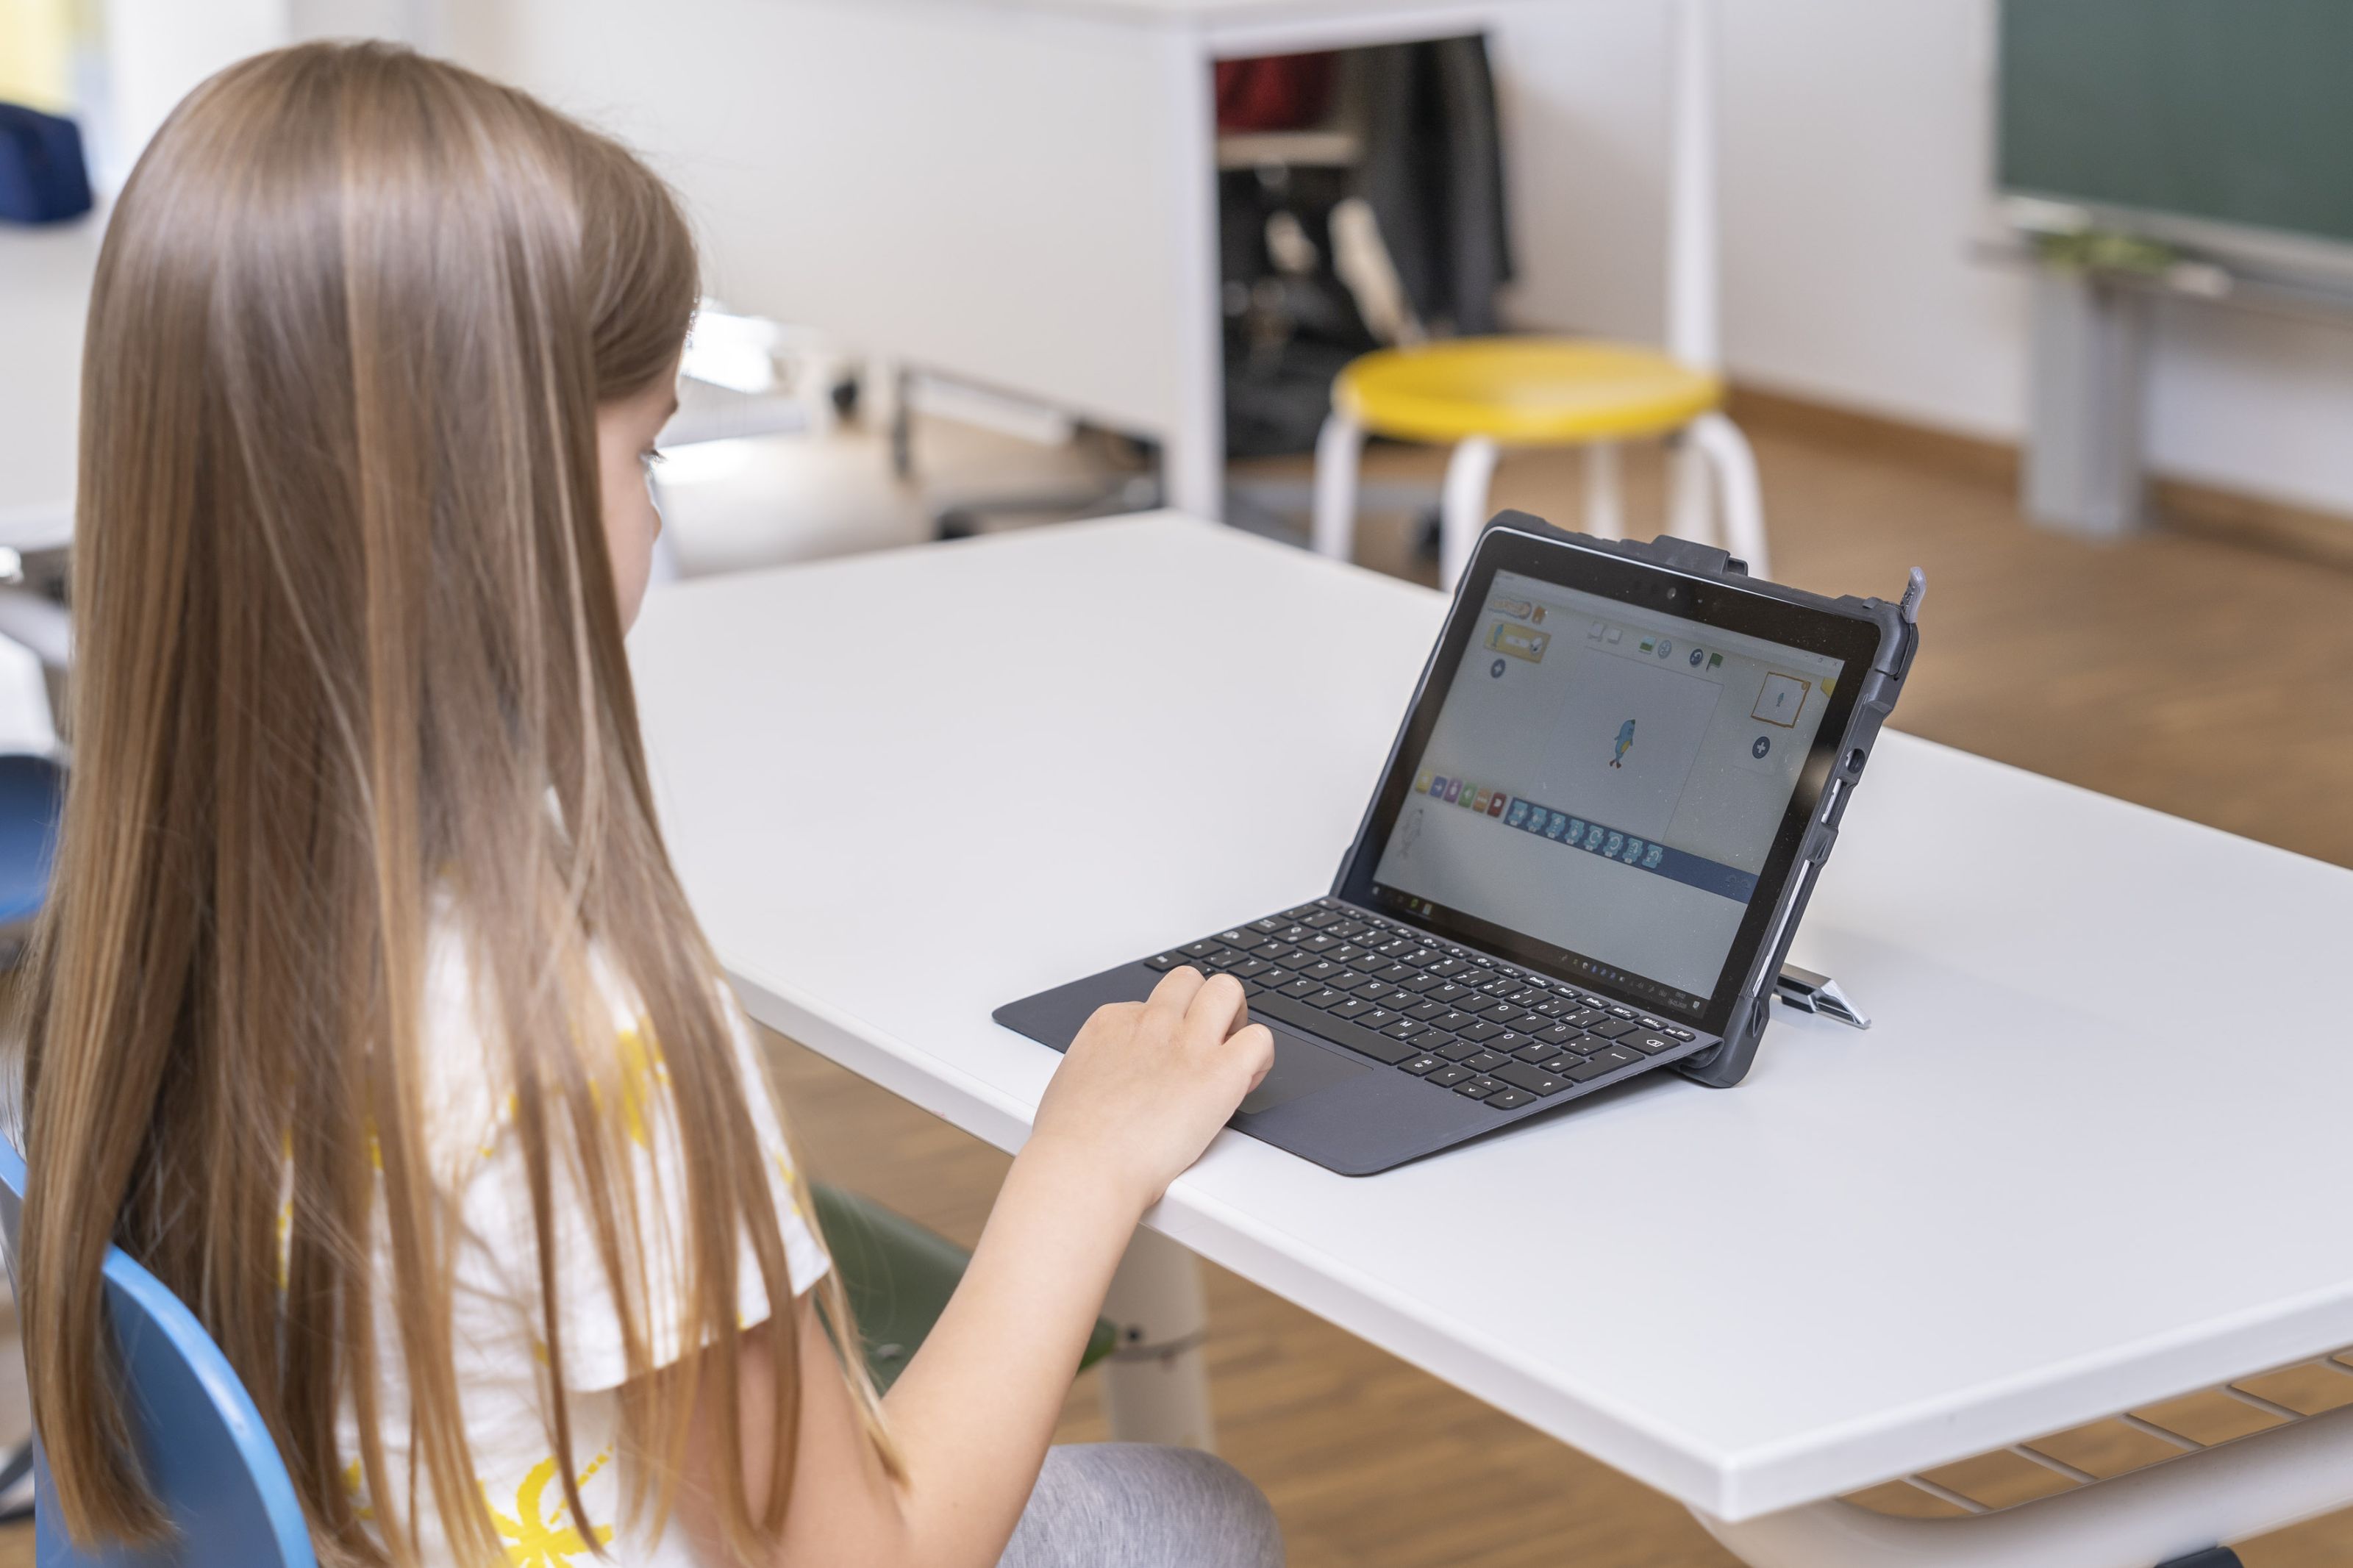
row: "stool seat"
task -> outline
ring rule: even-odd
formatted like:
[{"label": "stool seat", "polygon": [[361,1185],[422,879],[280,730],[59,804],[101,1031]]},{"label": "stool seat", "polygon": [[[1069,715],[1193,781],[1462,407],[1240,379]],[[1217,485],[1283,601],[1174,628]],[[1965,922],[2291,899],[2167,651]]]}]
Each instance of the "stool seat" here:
[{"label": "stool seat", "polygon": [[1458,339],[1369,353],[1345,366],[1334,385],[1335,405],[1371,433],[1440,445],[1478,437],[1512,445],[1570,445],[1665,435],[1719,406],[1725,394],[1722,380],[1653,349],[1588,340],[1516,336]]}]

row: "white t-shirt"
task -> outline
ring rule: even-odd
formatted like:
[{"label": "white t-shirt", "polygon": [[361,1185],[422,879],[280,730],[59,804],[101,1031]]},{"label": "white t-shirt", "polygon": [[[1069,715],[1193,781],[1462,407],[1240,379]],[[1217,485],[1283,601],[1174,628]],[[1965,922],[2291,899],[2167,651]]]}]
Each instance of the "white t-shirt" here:
[{"label": "white t-shirt", "polygon": [[[593,1568],[592,1537],[617,1568],[690,1568],[696,1562],[680,1529],[669,1529],[655,1542],[619,1534],[622,1490],[615,1462],[620,1386],[628,1375],[619,1320],[596,1247],[592,1223],[564,1158],[551,1159],[563,1366],[585,1520],[572,1517],[544,1415],[541,1384],[546,1373],[533,1224],[523,1160],[492,1044],[480,1026],[462,947],[453,939],[438,939],[430,954],[423,1031],[429,1122],[427,1140],[437,1177],[459,1200],[462,1226],[453,1273],[453,1352],[474,1466],[509,1563],[522,1568]],[[681,1354],[677,1290],[683,1250],[681,1146],[661,1055],[623,987],[607,974],[621,1091],[603,1111],[624,1119],[643,1241],[648,1297],[639,1318],[656,1366]],[[738,1067],[768,1176],[794,1292],[807,1291],[829,1263],[796,1196],[788,1148],[767,1094],[753,1034],[731,998],[726,1002]],[[384,1447],[394,1486],[404,1492],[407,1409],[387,1255],[380,1234],[377,1268]],[[748,1236],[739,1256],[738,1323],[746,1328],[766,1320],[771,1309]],[[348,1486],[362,1489],[357,1428],[348,1408],[338,1436]],[[451,1562],[437,1521],[418,1531],[428,1564]],[[418,1507],[431,1510],[430,1486],[419,1480]]]}]

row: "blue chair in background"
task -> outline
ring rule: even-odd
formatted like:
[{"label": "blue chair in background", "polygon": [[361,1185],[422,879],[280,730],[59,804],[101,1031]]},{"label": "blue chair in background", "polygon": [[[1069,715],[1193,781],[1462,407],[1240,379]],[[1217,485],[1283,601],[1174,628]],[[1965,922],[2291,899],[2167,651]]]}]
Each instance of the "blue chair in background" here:
[{"label": "blue chair in background", "polygon": [[[132,1426],[149,1483],[176,1526],[177,1540],[158,1550],[81,1552],[70,1543],[52,1510],[43,1507],[36,1521],[36,1555],[40,1568],[315,1568],[315,1559],[295,1489],[268,1431],[232,1368],[188,1309],[148,1271],[118,1248],[110,1247],[103,1268],[105,1298],[120,1355]],[[0,1139],[0,1230],[14,1275],[26,1178],[25,1162],[14,1146]],[[37,1489],[46,1496],[49,1480],[36,1435],[34,1452]]]}]

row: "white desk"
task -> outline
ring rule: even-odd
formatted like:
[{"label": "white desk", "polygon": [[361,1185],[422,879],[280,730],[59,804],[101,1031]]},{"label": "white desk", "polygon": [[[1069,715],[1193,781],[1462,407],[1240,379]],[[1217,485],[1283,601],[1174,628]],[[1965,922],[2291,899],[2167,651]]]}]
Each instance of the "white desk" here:
[{"label": "white desk", "polygon": [[[2353,1233],[2312,1213],[2353,1187],[2353,1042],[2327,980],[2343,975],[2353,923],[2353,874],[1892,732],[1880,744],[1794,956],[1838,977],[1878,1021],[1869,1034],[1783,1012],[1743,1088],[1714,1092],[1666,1076],[1388,1174],[1350,1181],[1228,1131],[1149,1218],[1165,1234],[1729,1526],[2353,1341]],[[1434,594],[1166,513],[687,584],[657,592],[632,644],[646,732],[676,862],[713,943],[758,1019],[1001,1147],[1018,1147],[1058,1057],[990,1022],[1002,1001],[1326,890],[1443,612]]]}]

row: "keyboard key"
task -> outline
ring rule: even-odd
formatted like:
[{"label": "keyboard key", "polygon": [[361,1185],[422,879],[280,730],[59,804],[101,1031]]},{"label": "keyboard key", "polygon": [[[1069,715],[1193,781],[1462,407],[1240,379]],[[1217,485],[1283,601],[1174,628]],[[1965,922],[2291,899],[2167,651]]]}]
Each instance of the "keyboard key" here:
[{"label": "keyboard key", "polygon": [[1388,1024],[1397,1020],[1401,1015],[1384,1007],[1375,1006],[1359,1016],[1357,1023],[1366,1028],[1377,1031],[1385,1029]]},{"label": "keyboard key", "polygon": [[1671,1026],[1662,1031],[1677,1041],[1688,1042],[1696,1037],[1692,1031]]},{"label": "keyboard key", "polygon": [[1535,1102],[1535,1097],[1519,1089],[1506,1088],[1485,1097],[1483,1103],[1493,1110],[1515,1110],[1523,1106]]},{"label": "keyboard key", "polygon": [[1345,917],[1327,908],[1301,917],[1301,922],[1312,928],[1321,929],[1335,924]]},{"label": "keyboard key", "polygon": [[1577,1037],[1579,1031],[1573,1026],[1564,1023],[1557,1023],[1537,1032],[1535,1037],[1536,1040],[1556,1046],[1565,1045]]},{"label": "keyboard key", "polygon": [[1452,1031],[1465,1038],[1482,1042],[1505,1032],[1498,1026],[1481,1020],[1463,1028]]},{"label": "keyboard key", "polygon": [[1620,1047],[1630,1047],[1647,1055],[1654,1055],[1674,1048],[1676,1042],[1662,1033],[1644,1031],[1622,1037]]},{"label": "keyboard key", "polygon": [[1271,934],[1282,929],[1287,922],[1282,916],[1268,916],[1250,922],[1250,929],[1264,934]]},{"label": "keyboard key", "polygon": [[1501,1054],[1491,1050],[1482,1050],[1463,1059],[1461,1064],[1482,1073],[1488,1072],[1507,1063],[1508,1058]]},{"label": "keyboard key", "polygon": [[[1488,1008],[1481,1015],[1487,1022],[1507,1027],[1520,1027],[1525,1021],[1534,1019],[1535,1016],[1518,1006],[1506,1003]],[[1536,1026],[1542,1027],[1538,1019]]]},{"label": "keyboard key", "polygon": [[1527,1063],[1539,1063],[1548,1061],[1564,1054],[1561,1046],[1539,1039],[1512,1053],[1516,1060]]},{"label": "keyboard key", "polygon": [[1465,1094],[1472,1098],[1482,1098],[1507,1087],[1493,1078],[1482,1075],[1472,1079],[1457,1089],[1457,1092]]},{"label": "keyboard key", "polygon": [[1354,1019],[1369,1009],[1370,1005],[1357,998],[1352,997],[1330,1006],[1328,1010],[1333,1016],[1347,1019]]},{"label": "keyboard key", "polygon": [[1421,1002],[1406,1010],[1408,1016],[1426,1024],[1444,1016],[1448,1010],[1435,1003]]},{"label": "keyboard key", "polygon": [[1365,955],[1366,950],[1350,942],[1343,941],[1324,951],[1324,956],[1335,963],[1349,964],[1356,958]]},{"label": "keyboard key", "polygon": [[1184,944],[1181,951],[1191,957],[1206,956],[1219,950],[1221,945],[1216,938],[1204,938]]},{"label": "keyboard key", "polygon": [[1519,1007],[1531,1009],[1548,999],[1548,994],[1539,988],[1525,987],[1508,998],[1511,1003]]},{"label": "keyboard key", "polygon": [[1507,999],[1520,988],[1516,979],[1509,977],[1499,977],[1478,988],[1482,994],[1500,999]]},{"label": "keyboard key", "polygon": [[1229,972],[1238,977],[1246,980],[1254,979],[1269,971],[1273,966],[1253,957],[1233,966]]},{"label": "keyboard key", "polygon": [[1587,1026],[1589,1033],[1605,1039],[1613,1040],[1634,1030],[1635,1025],[1612,1016]]},{"label": "keyboard key", "polygon": [[1370,952],[1363,952],[1354,958],[1341,961],[1352,968],[1369,974],[1373,972],[1388,966],[1390,961],[1385,955]]},{"label": "keyboard key", "polygon": [[1434,1028],[1445,1030],[1451,1033],[1457,1033],[1474,1023],[1473,1016],[1457,1010],[1450,1009],[1430,1020]]},{"label": "keyboard key", "polygon": [[1392,1066],[1424,1053],[1416,1046],[1386,1037],[1362,1026],[1360,1023],[1335,1017],[1287,996],[1273,994],[1256,1000],[1252,1009],[1261,1016],[1292,1025],[1327,1040]]},{"label": "keyboard key", "polygon": [[1345,941],[1354,942],[1371,929],[1363,921],[1353,919],[1344,919],[1325,928],[1328,933],[1341,938]]},{"label": "keyboard key", "polygon": [[1416,1076],[1422,1076],[1439,1070],[1447,1065],[1440,1058],[1425,1055],[1399,1064],[1400,1069]]},{"label": "keyboard key", "polygon": [[1530,1043],[1530,1037],[1522,1032],[1507,1030],[1491,1037],[1486,1043],[1491,1049],[1508,1055],[1514,1053]]},{"label": "keyboard key", "polygon": [[1311,978],[1299,978],[1281,987],[1281,994],[1291,997],[1301,998],[1314,994],[1324,989],[1318,982]]},{"label": "keyboard key", "polygon": [[1341,972],[1340,966],[1324,959],[1303,966],[1299,971],[1301,977],[1320,982],[1327,982]]},{"label": "keyboard key", "polygon": [[1473,993],[1466,995],[1453,1004],[1458,1009],[1467,1014],[1482,1015],[1501,1005],[1496,999]]},{"label": "keyboard key", "polygon": [[1584,1083],[1607,1076],[1620,1069],[1614,1065],[1596,1060],[1583,1062],[1569,1068],[1562,1075],[1576,1083]]},{"label": "keyboard key", "polygon": [[1451,1087],[1467,1081],[1476,1076],[1469,1069],[1457,1065],[1449,1065],[1424,1075],[1424,1081],[1447,1087]]},{"label": "keyboard key", "polygon": [[1309,1005],[1321,1010],[1330,1009],[1351,999],[1344,993],[1327,987],[1318,990],[1315,994],[1302,999]]},{"label": "keyboard key", "polygon": [[1452,977],[1457,983],[1475,990],[1493,982],[1497,977],[1493,971],[1472,966],[1455,973]]},{"label": "keyboard key", "polygon": [[1366,978],[1352,971],[1343,968],[1324,982],[1330,987],[1345,992],[1359,993],[1368,984]]},{"label": "keyboard key", "polygon": [[1540,1097],[1558,1092],[1568,1087],[1568,1080],[1528,1064],[1511,1061],[1493,1069],[1493,1076],[1504,1082]]},{"label": "keyboard key", "polygon": [[1622,1043],[1609,1047],[1589,1058],[1590,1063],[1606,1063],[1613,1068],[1632,1065],[1644,1059],[1640,1053],[1627,1048]]},{"label": "keyboard key", "polygon": [[1532,1006],[1530,1010],[1548,1018],[1557,1019],[1574,1010],[1569,1003],[1556,996],[1552,996]]},{"label": "keyboard key", "polygon": [[1419,971],[1400,963],[1393,963],[1384,968],[1374,972],[1375,977],[1396,985],[1419,977]]},{"label": "keyboard key", "polygon": [[1460,1044],[1472,1044],[1459,1041],[1458,1037],[1449,1033],[1432,1028],[1416,1037],[1413,1043],[1427,1053],[1440,1054],[1447,1047]]},{"label": "keyboard key", "polygon": [[1622,1005],[1611,1004],[1607,1009],[1613,1017],[1629,1022],[1635,1020],[1638,1016],[1634,1010]]},{"label": "keyboard key", "polygon": [[1451,1005],[1459,1005],[1463,999],[1473,994],[1468,989],[1450,981],[1438,983],[1423,994],[1434,1000]]},{"label": "keyboard key", "polygon": [[1479,1043],[1457,1038],[1444,1047],[1431,1046],[1424,1047],[1449,1061],[1461,1061],[1482,1052],[1484,1048]]},{"label": "keyboard key", "polygon": [[1187,962],[1187,956],[1178,950],[1157,954],[1144,961],[1148,966],[1164,973]]},{"label": "keyboard key", "polygon": [[1457,977],[1469,966],[1461,959],[1451,956],[1440,960],[1427,966],[1430,973],[1447,977]]},{"label": "keyboard key", "polygon": [[1663,1031],[1665,1026],[1662,1021],[1643,1015],[1637,1019],[1638,1026],[1641,1029],[1654,1033]]},{"label": "keyboard key", "polygon": [[1218,932],[1218,939],[1227,946],[1247,951],[1253,950],[1265,942],[1266,937],[1261,933],[1246,928],[1237,928]]},{"label": "keyboard key", "polygon": [[1321,955],[1342,944],[1335,939],[1321,932],[1300,939],[1298,945],[1306,952]]},{"label": "keyboard key", "polygon": [[1441,979],[1426,973],[1416,973],[1409,981],[1401,983],[1403,988],[1426,995],[1450,984]]},{"label": "keyboard key", "polygon": [[1378,981],[1368,981],[1357,988],[1356,994],[1377,1005],[1400,1012],[1417,1004],[1419,999],[1413,994]]},{"label": "keyboard key", "polygon": [[1400,1016],[1379,1031],[1394,1038],[1404,1039],[1413,1038],[1428,1031],[1428,1026],[1420,1021]]}]

